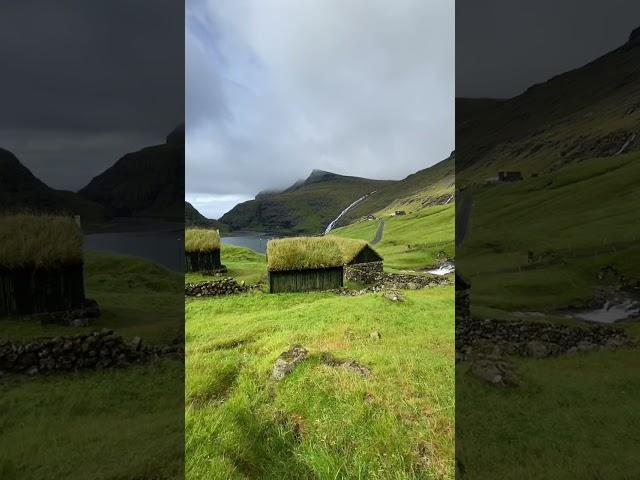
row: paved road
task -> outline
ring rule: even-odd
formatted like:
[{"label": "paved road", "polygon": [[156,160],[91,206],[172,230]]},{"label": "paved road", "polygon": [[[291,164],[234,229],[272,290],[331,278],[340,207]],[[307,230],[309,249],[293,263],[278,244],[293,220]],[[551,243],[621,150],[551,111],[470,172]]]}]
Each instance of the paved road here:
[{"label": "paved road", "polygon": [[384,228],[384,220],[381,220],[375,236],[371,244],[376,244],[382,239]]},{"label": "paved road", "polygon": [[455,243],[456,247],[461,245],[467,233],[473,206],[473,201],[471,195],[465,194],[462,203],[456,215],[456,222]]}]

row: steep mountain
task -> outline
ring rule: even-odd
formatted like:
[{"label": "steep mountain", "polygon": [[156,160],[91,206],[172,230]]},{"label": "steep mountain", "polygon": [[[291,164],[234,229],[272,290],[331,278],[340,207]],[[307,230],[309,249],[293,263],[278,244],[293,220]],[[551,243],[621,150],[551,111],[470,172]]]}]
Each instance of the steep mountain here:
[{"label": "steep mountain", "polygon": [[403,210],[407,213],[414,212],[430,206],[443,204],[452,202],[455,188],[455,153],[452,153],[448,158],[430,167],[426,168],[408,176],[404,179],[393,183],[381,189],[369,197],[346,215],[339,225],[345,225],[362,216],[372,214],[377,216],[390,214],[397,210]]},{"label": "steep mountain", "polygon": [[315,169],[308,178],[295,184],[281,192],[263,192],[253,200],[238,205],[221,217],[220,221],[235,230],[249,230],[285,233],[319,233],[349,205],[364,196],[395,183],[394,181],[373,180],[359,177],[344,176]]},{"label": "steep mountain", "polygon": [[184,125],[173,130],[167,137],[166,143],[141,149],[139,151],[127,154],[106,171],[92,179],[90,183],[78,192],[83,198],[102,204],[111,216],[143,216],[182,219],[184,214],[182,204],[184,200]]},{"label": "steep mountain", "polygon": [[53,213],[76,214],[81,215],[83,223],[93,224],[104,220],[104,208],[98,204],[85,200],[73,192],[57,190],[51,188],[34,176],[28,168],[24,166],[12,152],[0,148],[0,210],[13,212],[25,210]]},{"label": "steep mountain", "polygon": [[495,177],[500,170],[518,170],[527,176],[552,172],[571,164],[592,158],[603,157],[640,150],[640,39],[636,29],[626,44],[584,66],[554,77],[543,83],[533,86],[517,97],[503,101],[483,101],[476,99],[458,99],[456,103],[457,115],[456,135],[459,139],[457,173],[458,184],[480,182],[489,177]]},{"label": "steep mountain", "polygon": [[203,215],[190,203],[185,201],[185,208],[184,217],[185,227],[215,228],[219,230],[224,231],[228,229],[228,227],[216,220],[210,219],[207,218]]}]

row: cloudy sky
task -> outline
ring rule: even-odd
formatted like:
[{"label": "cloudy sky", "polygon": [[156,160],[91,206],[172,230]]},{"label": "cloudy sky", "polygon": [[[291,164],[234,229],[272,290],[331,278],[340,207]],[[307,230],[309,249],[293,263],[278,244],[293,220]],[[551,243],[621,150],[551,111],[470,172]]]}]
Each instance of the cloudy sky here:
[{"label": "cloudy sky", "polygon": [[187,123],[186,180],[187,199],[209,218],[218,218],[237,203],[251,198],[262,189],[285,187],[316,169],[380,179],[398,179],[444,159],[454,147],[454,4],[453,0],[322,0],[186,0],[186,119]]},{"label": "cloudy sky", "polygon": [[508,0],[456,0],[456,79],[457,95],[471,97],[489,97],[508,98],[519,94],[535,83],[543,82],[555,75],[583,65],[625,43],[633,29],[640,26],[640,1],[624,0],[537,0],[528,2]]},{"label": "cloudy sky", "polygon": [[3,3],[0,18],[0,57],[2,61],[2,85],[0,89],[0,147],[10,150],[39,178],[54,188],[77,190],[127,152],[164,141],[164,137],[184,119],[184,12],[182,3],[174,0],[117,0],[101,1],[71,0],[24,0]]}]

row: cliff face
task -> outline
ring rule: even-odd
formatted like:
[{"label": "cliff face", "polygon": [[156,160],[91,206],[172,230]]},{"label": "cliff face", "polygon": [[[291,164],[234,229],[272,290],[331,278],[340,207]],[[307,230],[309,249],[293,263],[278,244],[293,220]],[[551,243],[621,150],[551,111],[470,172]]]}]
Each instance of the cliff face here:
[{"label": "cliff face", "polygon": [[184,126],[180,126],[170,133],[165,144],[148,147],[128,154],[120,159],[111,167],[96,177],[78,193],[83,197],[104,206],[110,216],[140,216],[163,217],[182,219],[184,214],[183,208],[184,196]]}]

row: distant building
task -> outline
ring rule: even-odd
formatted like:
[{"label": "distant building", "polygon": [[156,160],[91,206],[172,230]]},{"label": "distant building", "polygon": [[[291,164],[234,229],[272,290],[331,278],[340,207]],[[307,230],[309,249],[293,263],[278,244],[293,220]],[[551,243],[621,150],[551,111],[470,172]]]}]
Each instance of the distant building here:
[{"label": "distant building", "polygon": [[500,171],[498,174],[498,180],[501,182],[508,182],[519,181],[523,180],[522,172],[518,171]]},{"label": "distant building", "polygon": [[399,211],[395,211],[395,215],[398,216],[406,215],[406,212],[403,210],[397,210]]}]

